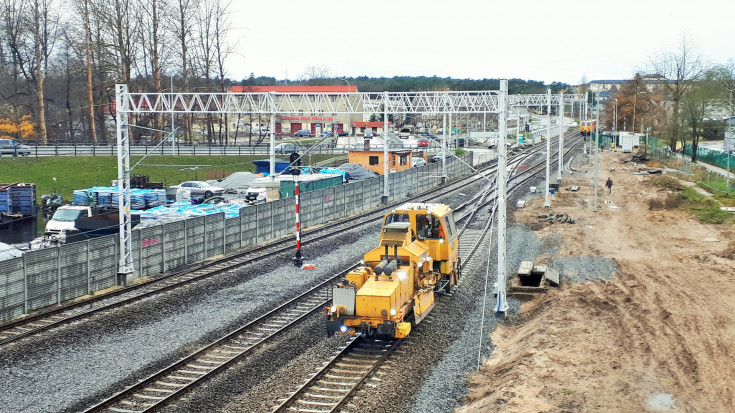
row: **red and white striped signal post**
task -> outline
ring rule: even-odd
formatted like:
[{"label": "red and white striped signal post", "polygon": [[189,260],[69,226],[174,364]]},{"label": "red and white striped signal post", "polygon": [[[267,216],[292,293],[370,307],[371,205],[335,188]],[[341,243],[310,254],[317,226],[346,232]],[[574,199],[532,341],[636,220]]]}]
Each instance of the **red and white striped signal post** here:
[{"label": "red and white striped signal post", "polygon": [[301,230],[300,225],[300,215],[299,186],[298,179],[297,175],[294,175],[295,193],[295,210],[296,232],[296,253],[293,259],[294,267],[300,267],[304,264],[302,262],[301,251],[301,238],[300,234]]}]

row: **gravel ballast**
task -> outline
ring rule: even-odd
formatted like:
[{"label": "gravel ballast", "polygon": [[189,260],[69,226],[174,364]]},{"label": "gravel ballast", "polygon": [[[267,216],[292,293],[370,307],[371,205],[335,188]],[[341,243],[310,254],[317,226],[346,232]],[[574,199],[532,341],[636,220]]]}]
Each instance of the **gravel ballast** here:
[{"label": "gravel ballast", "polygon": [[[378,244],[380,223],[371,223],[317,245],[305,248],[306,262],[317,264],[317,270],[297,270],[290,265],[290,256],[282,254],[247,268],[241,268],[182,289],[88,321],[77,323],[0,350],[1,411],[26,412],[78,411],[131,384],[279,304],[322,279],[352,265]],[[497,249],[494,234],[492,247],[484,246],[476,268],[465,268],[459,287],[453,295],[441,298],[429,317],[416,328],[393,357],[357,395],[354,404],[361,410],[379,412],[425,412],[448,411],[460,405],[466,393],[464,377],[477,366],[478,354],[483,358],[491,356],[492,346],[488,338],[496,323],[492,286],[495,281]],[[170,407],[165,411],[269,411],[282,396],[328,356],[344,338],[326,338],[323,313],[305,319],[298,328],[285,334]],[[522,224],[508,227],[508,274],[514,272],[522,260],[532,260],[543,254],[555,256],[562,241],[560,237],[550,236],[542,240]],[[614,262],[596,257],[555,258],[549,266],[560,271],[565,281],[607,280],[616,269]],[[479,346],[487,261],[490,276],[481,351]],[[486,183],[481,181],[461,189],[465,194],[479,191]],[[521,303],[511,298],[509,315],[517,314]],[[453,195],[438,201],[454,205],[460,197]],[[525,195],[509,198],[509,216],[515,201]]]}]

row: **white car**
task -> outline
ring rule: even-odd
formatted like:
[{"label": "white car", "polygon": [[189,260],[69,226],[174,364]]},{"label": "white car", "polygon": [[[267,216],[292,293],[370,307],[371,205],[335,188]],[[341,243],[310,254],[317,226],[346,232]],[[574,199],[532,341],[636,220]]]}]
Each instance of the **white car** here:
[{"label": "white car", "polygon": [[183,189],[190,191],[190,196],[204,196],[205,198],[209,198],[216,195],[221,195],[225,192],[224,188],[215,186],[203,181],[187,181],[177,185],[173,186],[170,188]]},{"label": "white car", "polygon": [[427,164],[423,157],[412,157],[412,167],[416,167],[423,166]]}]

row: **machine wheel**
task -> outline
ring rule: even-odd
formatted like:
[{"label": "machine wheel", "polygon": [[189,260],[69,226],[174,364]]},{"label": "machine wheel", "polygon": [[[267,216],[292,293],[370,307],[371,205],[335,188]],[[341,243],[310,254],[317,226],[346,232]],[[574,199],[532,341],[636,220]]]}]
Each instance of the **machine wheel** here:
[{"label": "machine wheel", "polygon": [[209,198],[213,196],[213,193],[210,191],[206,191],[204,194],[205,198]]}]

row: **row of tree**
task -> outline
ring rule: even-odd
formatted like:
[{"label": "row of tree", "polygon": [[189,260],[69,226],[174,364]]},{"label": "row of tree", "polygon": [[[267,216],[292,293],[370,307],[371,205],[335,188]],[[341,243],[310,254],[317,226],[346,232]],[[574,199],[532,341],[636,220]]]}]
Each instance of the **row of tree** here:
[{"label": "row of tree", "polygon": [[724,119],[732,118],[735,113],[735,103],[732,95],[735,90],[735,60],[724,64],[710,64],[684,37],[678,48],[653,56],[648,65],[647,73],[638,72],[629,82],[625,83],[605,101],[605,123],[608,130],[615,129],[649,133],[665,140],[673,151],[680,145],[692,145],[694,161],[696,153],[701,139],[722,139],[728,126]]},{"label": "row of tree", "polygon": [[[238,45],[231,38],[231,17],[227,0],[71,0],[0,0],[2,15],[0,19],[0,135],[46,143],[50,140],[101,143],[114,142],[114,84],[123,83],[132,91],[166,92],[172,90],[225,92],[235,83],[226,77],[225,64]],[[455,79],[435,77],[344,78],[362,91],[463,90],[498,89],[499,79]],[[204,134],[211,140],[216,136],[227,136],[228,121],[227,117],[209,116],[199,119],[181,115],[175,124],[186,140],[192,140],[193,123],[205,125]],[[163,129],[171,127],[162,115],[136,117],[133,140],[149,139],[160,142]],[[311,84],[344,84],[343,79],[328,76],[328,68],[313,67],[307,69],[296,83]],[[547,86],[541,82],[510,79],[509,84],[510,93],[543,93]],[[284,83],[272,77],[257,77],[253,75],[238,84],[271,85]],[[567,85],[553,83],[552,88],[559,91]]]},{"label": "row of tree", "polygon": [[[70,0],[0,0],[2,15],[0,23],[0,124],[19,124],[25,116],[31,116],[37,128],[32,135],[38,140],[83,138],[96,142],[114,141],[109,120],[114,100],[114,85],[118,83],[128,84],[131,91],[141,90],[162,92],[170,87],[163,77],[176,77],[178,87],[184,90],[204,89],[218,91],[226,91],[225,62],[237,45],[229,39],[231,24],[227,1],[223,0]],[[161,115],[136,119],[139,125],[160,131],[164,127]],[[190,127],[191,118],[184,121]]]}]

